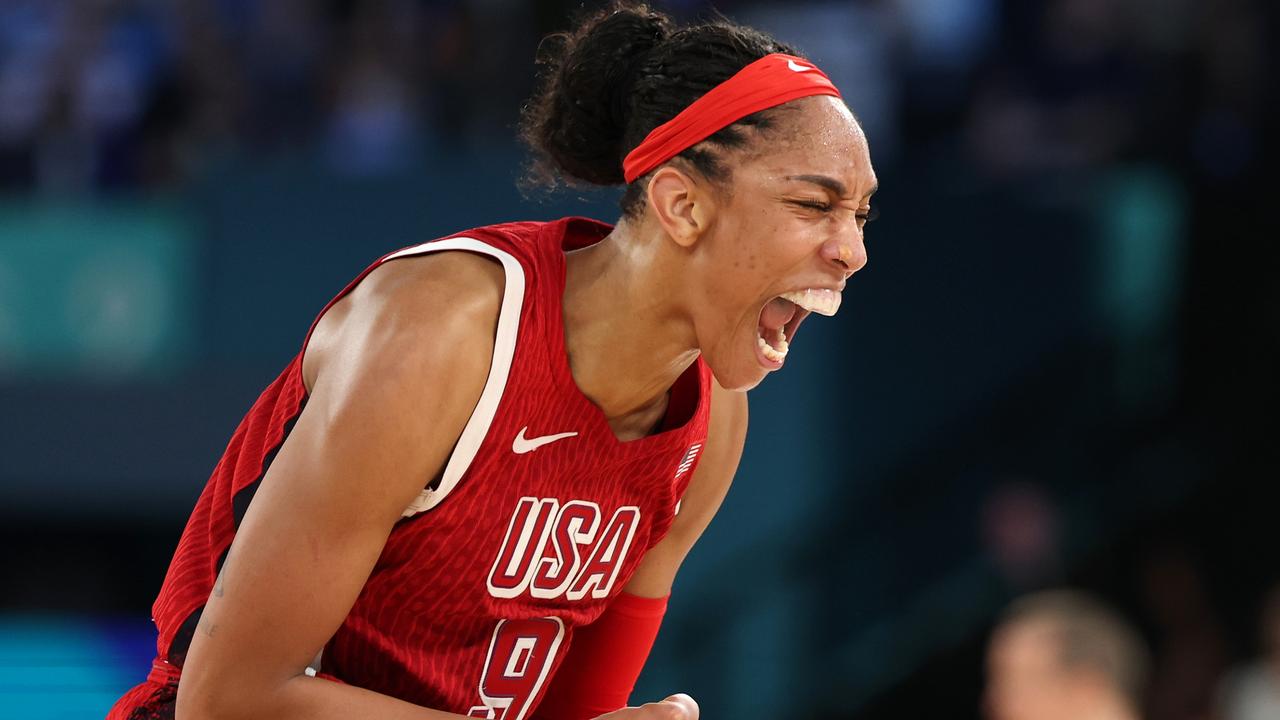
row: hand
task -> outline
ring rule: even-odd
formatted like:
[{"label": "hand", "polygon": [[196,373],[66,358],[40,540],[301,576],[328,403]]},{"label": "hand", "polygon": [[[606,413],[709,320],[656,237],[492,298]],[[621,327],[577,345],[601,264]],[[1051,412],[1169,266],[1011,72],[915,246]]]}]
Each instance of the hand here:
[{"label": "hand", "polygon": [[600,716],[594,720],[699,720],[699,709],[697,703],[688,695],[680,693],[668,697],[660,702],[647,704],[637,707],[628,707]]}]

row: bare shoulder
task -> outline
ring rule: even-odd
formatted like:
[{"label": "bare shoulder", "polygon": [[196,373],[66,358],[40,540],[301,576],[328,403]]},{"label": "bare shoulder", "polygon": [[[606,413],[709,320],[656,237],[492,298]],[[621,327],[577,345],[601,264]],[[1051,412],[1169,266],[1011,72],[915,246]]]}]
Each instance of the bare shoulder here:
[{"label": "bare shoulder", "polygon": [[386,474],[391,504],[403,509],[421,488],[424,478],[434,477],[445,461],[483,392],[493,355],[496,328],[505,282],[501,265],[474,253],[446,251],[394,260],[379,266],[322,318],[303,358],[303,375],[309,391],[307,427],[325,437],[330,450],[340,453],[346,445],[352,465],[370,462],[368,456],[399,457],[399,467],[413,471]]},{"label": "bare shoulder", "polygon": [[464,250],[450,250],[405,257],[385,262],[373,271],[356,289],[353,295],[362,292],[372,299],[432,302],[440,291],[450,292],[457,303],[496,311],[504,285],[504,272],[499,262],[491,257]]},{"label": "bare shoulder", "polygon": [[373,270],[361,283],[326,312],[315,328],[303,358],[303,374],[307,389],[311,391],[322,369],[337,360],[337,356],[356,347],[368,351],[380,346],[393,346],[396,353],[431,352],[440,349],[446,336],[452,342],[487,345],[490,351],[505,284],[504,270],[496,260],[475,253],[463,251],[442,251],[388,261]]}]

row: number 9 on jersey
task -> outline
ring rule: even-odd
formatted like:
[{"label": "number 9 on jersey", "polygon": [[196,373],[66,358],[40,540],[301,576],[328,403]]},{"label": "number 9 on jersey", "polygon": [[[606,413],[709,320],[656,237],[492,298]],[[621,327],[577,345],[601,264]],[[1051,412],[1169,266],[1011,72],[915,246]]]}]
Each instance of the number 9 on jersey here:
[{"label": "number 9 on jersey", "polygon": [[556,616],[523,620],[500,620],[495,629],[479,684],[479,693],[482,704],[472,707],[468,713],[469,717],[493,720],[525,720],[532,702],[544,685],[564,636],[564,623]]}]

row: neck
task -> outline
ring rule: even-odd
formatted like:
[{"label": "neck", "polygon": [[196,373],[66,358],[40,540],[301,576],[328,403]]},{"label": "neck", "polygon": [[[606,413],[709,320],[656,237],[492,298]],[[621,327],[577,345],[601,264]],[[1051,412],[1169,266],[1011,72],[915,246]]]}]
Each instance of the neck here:
[{"label": "neck", "polygon": [[669,388],[699,355],[691,321],[680,308],[682,268],[661,231],[623,219],[608,237],[589,247],[569,253],[566,258],[566,285],[563,304],[566,349],[573,378],[582,393],[599,407],[619,436],[644,436],[664,415]]}]

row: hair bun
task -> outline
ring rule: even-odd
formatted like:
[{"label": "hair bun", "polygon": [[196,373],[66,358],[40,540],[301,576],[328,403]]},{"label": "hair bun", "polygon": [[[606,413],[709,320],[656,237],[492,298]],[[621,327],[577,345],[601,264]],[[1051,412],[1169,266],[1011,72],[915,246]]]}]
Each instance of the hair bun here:
[{"label": "hair bun", "polygon": [[623,144],[631,111],[631,91],[645,56],[671,34],[672,22],[668,16],[637,3],[618,3],[586,19],[572,32],[550,36],[540,51],[545,69],[542,89],[525,109],[522,136],[541,157],[544,173],[597,185],[616,185],[625,182],[621,163],[625,152]]}]

